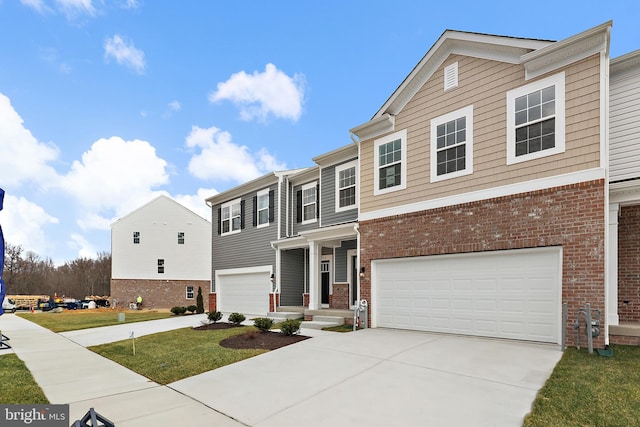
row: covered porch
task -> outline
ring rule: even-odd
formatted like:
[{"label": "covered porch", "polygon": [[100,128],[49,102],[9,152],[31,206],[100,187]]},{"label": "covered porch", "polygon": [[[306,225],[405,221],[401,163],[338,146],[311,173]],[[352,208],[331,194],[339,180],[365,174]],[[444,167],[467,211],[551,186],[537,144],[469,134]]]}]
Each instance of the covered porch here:
[{"label": "covered porch", "polygon": [[275,291],[279,296],[279,310],[302,313],[306,319],[330,310],[338,310],[339,314],[347,317],[358,298],[359,294],[358,232],[356,223],[347,223],[303,232],[294,237],[279,240],[271,243],[276,251]]}]

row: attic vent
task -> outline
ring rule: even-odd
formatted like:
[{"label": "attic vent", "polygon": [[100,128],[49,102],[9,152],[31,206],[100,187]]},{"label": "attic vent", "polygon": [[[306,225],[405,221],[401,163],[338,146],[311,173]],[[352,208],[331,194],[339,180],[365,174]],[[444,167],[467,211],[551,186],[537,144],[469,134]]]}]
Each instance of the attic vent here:
[{"label": "attic vent", "polygon": [[444,69],[444,90],[452,89],[458,86],[458,62],[456,62],[451,64]]}]

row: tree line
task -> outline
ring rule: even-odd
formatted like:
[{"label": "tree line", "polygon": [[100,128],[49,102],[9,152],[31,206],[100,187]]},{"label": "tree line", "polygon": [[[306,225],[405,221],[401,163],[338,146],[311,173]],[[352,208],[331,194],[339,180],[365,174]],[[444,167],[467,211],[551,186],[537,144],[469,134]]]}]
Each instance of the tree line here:
[{"label": "tree line", "polygon": [[6,243],[3,278],[5,282],[7,295],[46,295],[82,299],[90,295],[96,295],[105,296],[110,294],[111,264],[111,254],[106,252],[99,252],[97,259],[79,258],[56,267],[51,259],[42,259],[32,251],[24,251],[23,246]]}]

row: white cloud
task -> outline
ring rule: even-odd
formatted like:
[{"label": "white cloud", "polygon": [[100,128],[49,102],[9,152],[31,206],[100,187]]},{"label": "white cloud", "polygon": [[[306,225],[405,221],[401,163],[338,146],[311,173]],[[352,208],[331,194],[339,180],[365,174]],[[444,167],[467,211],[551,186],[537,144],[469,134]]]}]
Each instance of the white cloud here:
[{"label": "white cloud", "polygon": [[211,208],[206,205],[205,200],[215,195],[219,192],[214,189],[199,188],[195,195],[178,195],[173,198],[174,200],[211,222]]},{"label": "white cloud", "polygon": [[97,258],[98,250],[83,236],[74,232],[70,237],[68,244],[70,247],[77,251],[78,257],[87,258]]},{"label": "white cloud", "polygon": [[251,76],[243,71],[233,74],[226,82],[218,83],[216,91],[210,94],[209,98],[210,102],[217,102],[223,100],[229,100],[239,107],[242,119],[248,121],[254,119],[265,120],[270,114],[276,117],[297,121],[301,116],[304,97],[304,75],[296,74],[292,77],[277,69],[275,65],[268,63],[264,72],[255,71]]},{"label": "white cloud", "polygon": [[20,0],[20,1],[23,5],[31,8],[37,12],[40,13],[44,13],[50,11],[49,7],[45,4],[43,0]]},{"label": "white cloud", "polygon": [[136,48],[132,42],[117,34],[112,37],[107,39],[104,44],[105,54],[105,59],[114,58],[118,64],[126,66],[132,69],[138,74],[143,74],[145,69],[145,56],[143,51]]},{"label": "white cloud", "polygon": [[9,98],[0,93],[0,154],[0,182],[4,185],[19,185],[28,181],[43,184],[55,181],[56,175],[54,170],[49,164],[58,158],[58,149],[53,145],[40,142],[23,126],[23,121],[12,106]]},{"label": "white cloud", "polygon": [[122,8],[127,9],[136,9],[140,7],[141,6],[141,2],[137,0],[125,0],[122,4]]},{"label": "white cloud", "polygon": [[175,100],[168,103],[167,108],[165,112],[162,116],[163,119],[167,119],[172,116],[173,113],[181,110],[181,104],[179,101]]},{"label": "white cloud", "polygon": [[186,146],[197,151],[189,163],[189,170],[192,175],[202,180],[218,180],[244,182],[272,171],[287,168],[284,164],[279,162],[264,149],[255,154],[250,152],[248,147],[235,144],[231,141],[231,134],[215,127],[211,127],[206,129],[194,126],[186,139]]},{"label": "white cloud", "polygon": [[0,213],[0,223],[2,226],[5,241],[15,245],[20,245],[26,251],[32,251],[40,256],[44,253],[48,253],[50,249],[45,231],[46,226],[53,224],[58,224],[59,220],[49,214],[40,206],[27,200],[23,197],[16,197],[9,194],[5,194],[3,209]]},{"label": "white cloud", "polygon": [[92,0],[54,0],[60,10],[69,18],[74,18],[81,15],[88,15],[92,16],[95,15],[96,11],[92,3]]},{"label": "white cloud", "polygon": [[81,161],[74,161],[68,174],[62,178],[60,188],[71,195],[82,204],[84,212],[78,223],[84,229],[94,228],[107,229],[114,218],[121,216],[140,206],[140,200],[149,200],[161,193],[151,189],[168,183],[167,162],[157,156],[155,149],[148,142],[139,140],[126,141],[119,137],[112,137],[108,139],[101,139],[95,142],[88,151],[83,154]]}]

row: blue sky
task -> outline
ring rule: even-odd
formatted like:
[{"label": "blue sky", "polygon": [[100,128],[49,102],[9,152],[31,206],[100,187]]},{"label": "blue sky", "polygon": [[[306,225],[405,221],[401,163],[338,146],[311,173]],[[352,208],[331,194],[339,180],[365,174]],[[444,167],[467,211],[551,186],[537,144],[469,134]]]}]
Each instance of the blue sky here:
[{"label": "blue sky", "polygon": [[350,143],[349,129],[368,121],[446,29],[542,39],[561,40],[612,19],[611,58],[640,48],[640,3],[633,1],[537,1],[530,10],[512,2],[340,1],[259,1],[67,0],[0,0],[0,187],[7,191],[0,221],[7,241],[59,264],[80,257],[95,257],[98,252],[110,252],[110,224],[163,192],[203,216],[209,216],[203,199],[273,170],[311,166],[311,158]]}]

